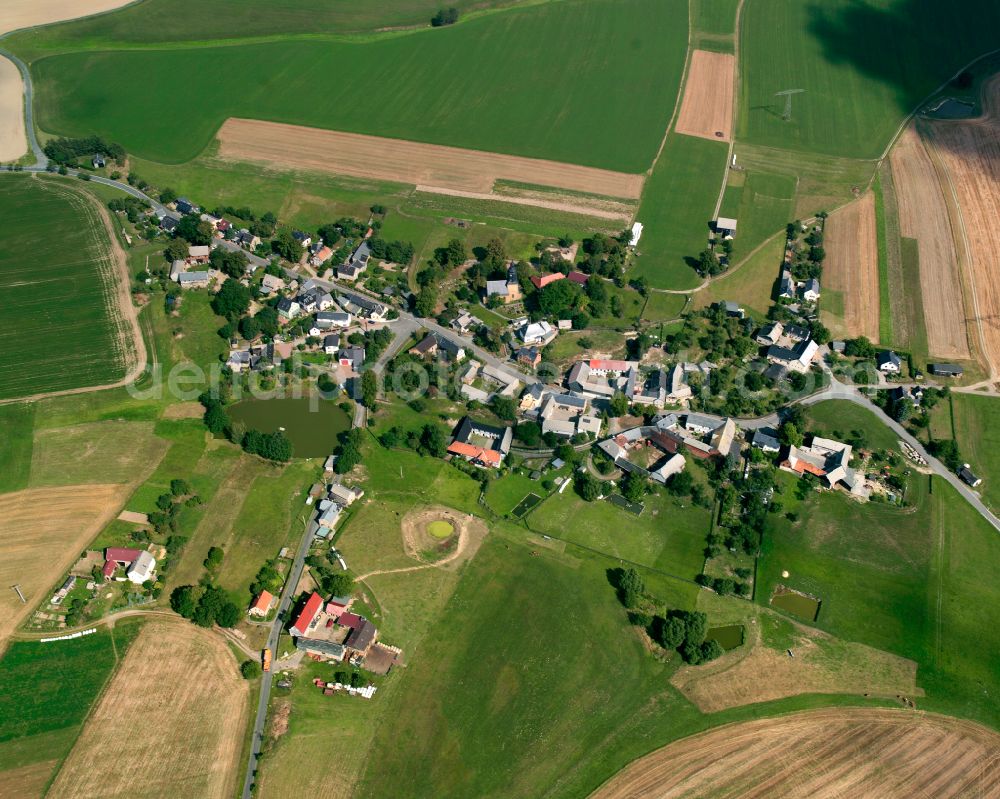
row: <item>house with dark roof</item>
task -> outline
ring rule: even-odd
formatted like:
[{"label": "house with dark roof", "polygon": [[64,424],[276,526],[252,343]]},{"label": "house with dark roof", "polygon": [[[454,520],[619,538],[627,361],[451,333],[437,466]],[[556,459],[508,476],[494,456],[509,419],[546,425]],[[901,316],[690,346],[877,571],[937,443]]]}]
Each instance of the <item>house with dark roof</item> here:
[{"label": "house with dark roof", "polygon": [[510,448],[513,434],[511,426],[500,427],[476,421],[467,416],[461,420],[453,433],[453,439],[447,451],[454,456],[460,457],[478,466],[487,467],[496,467],[501,465]]},{"label": "house with dark roof", "polygon": [[963,367],[957,364],[951,363],[929,363],[928,368],[931,374],[938,376],[955,377],[961,377],[964,373]]},{"label": "house with dark roof", "polygon": [[958,475],[965,483],[974,488],[979,486],[982,482],[982,479],[972,472],[968,463],[964,463],[958,471]]},{"label": "house with dark roof", "polygon": [[882,350],[877,353],[876,358],[876,362],[878,370],[886,374],[898,374],[901,370],[901,360],[897,354],[891,350]]}]

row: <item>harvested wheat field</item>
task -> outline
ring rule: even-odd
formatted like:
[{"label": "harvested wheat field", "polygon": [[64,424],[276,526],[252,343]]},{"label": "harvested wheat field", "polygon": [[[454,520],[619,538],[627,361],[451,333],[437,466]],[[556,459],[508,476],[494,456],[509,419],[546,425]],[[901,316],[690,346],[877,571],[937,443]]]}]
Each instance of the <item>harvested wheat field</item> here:
[{"label": "harvested wheat field", "polygon": [[962,282],[948,210],[937,173],[921,138],[913,127],[908,126],[891,152],[890,161],[898,205],[900,232],[903,237],[916,239],[918,244],[920,283],[928,345],[930,354],[946,358],[965,359],[970,357],[962,290]]},{"label": "harvested wheat field", "polygon": [[735,56],[730,54],[696,50],[692,54],[683,97],[675,128],[677,132],[715,140],[730,141],[732,137],[733,103],[735,72]]},{"label": "harvested wheat field", "polygon": [[[112,520],[132,489],[127,485],[96,484],[51,488],[32,489],[0,495],[0,587],[0,650],[8,636],[55,585],[104,526]],[[19,583],[27,601],[24,605],[9,586]]]},{"label": "harvested wheat field", "polygon": [[814,693],[917,697],[925,694],[916,684],[917,664],[913,661],[861,644],[843,641],[819,631],[797,626],[794,648],[795,658],[789,658],[786,653],[755,643],[748,653],[745,646],[728,653],[718,660],[703,666],[681,668],[670,681],[704,713],[798,695]]},{"label": "harvested wheat field", "polygon": [[300,169],[417,185],[425,192],[437,188],[476,193],[490,193],[497,179],[559,188],[611,197],[638,199],[641,193],[644,176],[558,162],[278,123],[247,119],[229,118],[218,131],[221,158],[255,161],[283,168]]},{"label": "harvested wheat field", "polygon": [[23,82],[17,66],[12,62],[4,58],[0,58],[0,161],[4,162],[17,160],[26,153],[28,146],[24,125],[23,104]]},{"label": "harvested wheat field", "polygon": [[786,799],[844,799],[848,797],[890,799],[973,797],[988,799],[1000,797],[1000,735],[977,724],[943,716],[899,709],[825,709],[728,725],[673,743],[631,764],[592,795],[592,799],[662,799],[685,797],[782,797]]},{"label": "harvested wheat field", "polygon": [[1000,78],[993,78],[984,89],[985,115],[978,119],[966,121],[923,123],[920,128],[929,135],[929,142],[943,165],[948,177],[947,191],[952,192],[961,213],[961,239],[971,266],[973,320],[980,326],[986,357],[994,375],[1000,373],[1000,279],[1000,229],[996,222],[1000,217]]},{"label": "harvested wheat field", "polygon": [[880,314],[878,262],[878,248],[874,196],[869,192],[858,200],[832,213],[826,223],[824,240],[827,254],[823,272],[825,288],[843,293],[843,320],[832,321],[831,331],[837,337],[851,337],[863,335],[874,341],[878,341]]},{"label": "harvested wheat field", "polygon": [[0,795],[20,799],[32,799],[45,796],[45,789],[58,764],[57,759],[39,762],[13,769],[0,771],[0,781],[3,787],[3,791]]},{"label": "harvested wheat field", "polygon": [[183,621],[147,621],[90,717],[49,792],[64,799],[83,799],[93,797],[228,797],[234,795],[240,768],[240,757],[248,711],[249,684],[240,676],[235,658],[218,635]]}]

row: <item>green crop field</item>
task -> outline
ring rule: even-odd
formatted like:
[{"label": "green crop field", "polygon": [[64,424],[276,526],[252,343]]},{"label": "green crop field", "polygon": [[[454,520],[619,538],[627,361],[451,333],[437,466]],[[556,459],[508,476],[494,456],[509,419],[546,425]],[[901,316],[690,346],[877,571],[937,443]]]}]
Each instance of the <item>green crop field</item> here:
[{"label": "green crop field", "polygon": [[737,235],[734,240],[732,263],[737,265],[774,234],[780,232],[788,222],[793,221],[794,200],[797,181],[789,175],[773,174],[754,170],[748,173],[740,194],[740,200],[735,215],[739,223]]},{"label": "green crop field", "polygon": [[[677,0],[595,0],[553,3],[486,16],[450,28],[373,41],[282,41],[236,46],[83,52],[47,57],[33,62],[39,124],[46,131],[68,135],[100,133],[140,156],[164,162],[186,162],[203,150],[227,116],[241,116],[553,159],[632,172],[643,172],[651,163],[675,101],[686,50],[686,4]],[[178,80],[178,63],[192,79]],[[609,119],[628,120],[628,124],[606,124]]]},{"label": "green crop field", "polygon": [[[787,0],[746,3],[742,13],[740,98],[737,137],[750,143],[863,158],[880,156],[901,121],[931,90],[951,78],[964,63],[996,47],[995,31],[1000,22],[1000,6],[990,0],[966,0],[960,10],[951,4],[900,0],[827,0],[821,4]],[[790,89],[806,90],[794,97],[791,120],[783,121],[784,101],[774,93]]]},{"label": "green crop field", "polygon": [[0,406],[0,463],[5,464],[0,479],[0,493],[15,491],[26,487],[30,476],[33,449],[35,406],[31,404],[12,404]]},{"label": "green crop field", "polygon": [[[954,427],[958,446],[963,458],[970,463],[971,468],[984,480],[979,489],[987,503],[995,510],[1000,510],[1000,435],[1000,400],[990,397],[954,393],[951,398],[954,411]],[[947,415],[947,403],[941,403],[935,414]],[[951,438],[950,430],[942,437]]]},{"label": "green crop field", "polygon": [[0,783],[4,782],[3,771],[53,759],[59,761],[68,754],[90,709],[139,630],[138,620],[127,620],[111,630],[105,629],[79,639],[46,643],[20,641],[12,642],[0,661],[0,709],[4,722],[0,735]]},{"label": "green crop field", "polygon": [[700,278],[686,259],[696,260],[698,254],[707,246],[710,223],[725,173],[727,148],[724,143],[679,134],[671,133],[651,176],[647,179],[637,218],[645,227],[638,248],[639,256],[633,273],[645,277],[651,287],[667,289],[688,289],[698,285]]},{"label": "green crop field", "polygon": [[[95,48],[126,44],[162,43],[286,35],[304,37],[315,34],[342,34],[377,31],[398,26],[429,25],[431,17],[442,7],[438,0],[395,0],[391,3],[363,0],[348,2],[330,2],[326,0],[215,0],[208,9],[200,0],[145,0],[115,12],[20,34],[17,40],[33,50],[53,50],[82,47]],[[475,11],[516,5],[526,0],[449,0],[448,6],[457,8],[462,15]]]},{"label": "green crop field", "polygon": [[6,176],[0,183],[0,216],[3,220],[3,240],[0,246],[0,290],[5,304],[4,323],[0,332],[0,399],[112,382],[124,376],[123,358],[118,349],[117,320],[119,313],[109,294],[110,265],[105,231],[95,212],[78,194],[43,180],[20,176]]}]

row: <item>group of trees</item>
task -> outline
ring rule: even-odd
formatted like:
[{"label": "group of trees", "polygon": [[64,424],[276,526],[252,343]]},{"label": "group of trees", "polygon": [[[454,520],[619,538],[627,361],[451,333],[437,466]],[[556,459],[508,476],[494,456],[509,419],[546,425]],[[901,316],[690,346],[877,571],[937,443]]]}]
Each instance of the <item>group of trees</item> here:
[{"label": "group of trees", "polygon": [[799,247],[797,240],[798,234],[801,229],[801,222],[797,221],[789,224],[786,231],[789,246],[794,252],[789,269],[796,280],[803,280],[822,277],[822,265],[826,255],[823,245],[825,221],[827,214],[821,211],[817,215],[817,224],[812,226],[805,237],[803,247]]},{"label": "group of trees", "polygon": [[202,588],[190,585],[179,586],[172,591],[170,598],[170,605],[175,612],[202,627],[211,627],[213,623],[223,627],[234,627],[242,617],[242,609],[230,600],[226,591],[210,583]]},{"label": "group of trees", "polygon": [[338,438],[339,444],[336,453],[335,471],[339,474],[344,474],[350,471],[362,460],[361,448],[364,432],[359,428],[352,428],[339,434]]},{"label": "group of trees", "polygon": [[[696,576],[696,582],[703,586],[710,588],[716,593],[722,595],[729,595],[748,596],[750,592],[749,584],[741,581],[738,581],[728,577],[714,577],[704,574],[700,574]],[[744,579],[750,577],[750,570],[742,566],[737,572],[746,572],[742,575]]]},{"label": "group of trees", "polygon": [[342,570],[337,562],[337,557],[332,550],[328,550],[324,556],[316,555],[311,555],[306,558],[306,563],[310,568],[310,572],[317,581],[325,594],[342,597],[348,596],[353,592],[355,583],[354,579],[349,573]]},{"label": "group of trees", "polygon": [[414,430],[406,430],[398,426],[394,426],[385,431],[379,438],[380,443],[387,448],[407,447],[423,455],[440,458],[446,454],[448,445],[448,436],[445,430],[441,425],[434,423],[426,423],[421,428]]},{"label": "group of trees", "polygon": [[193,491],[186,481],[174,478],[171,482],[171,489],[169,493],[162,494],[156,499],[157,510],[148,515],[149,521],[157,533],[161,535],[171,532],[177,532],[179,525],[178,517],[183,507],[197,505],[201,503],[200,499]]},{"label": "group of trees", "polygon": [[59,138],[50,140],[44,145],[43,150],[48,158],[60,164],[73,165],[76,160],[81,157],[88,157],[99,154],[112,159],[119,165],[123,164],[126,157],[125,149],[119,144],[107,141],[98,136],[91,136],[78,138]]},{"label": "group of trees", "polygon": [[440,27],[455,24],[459,18],[459,13],[458,8],[450,7],[440,9],[431,19],[431,25],[434,27]]},{"label": "group of trees", "polygon": [[655,617],[650,628],[652,637],[662,646],[667,649],[676,649],[686,663],[694,665],[711,661],[722,655],[725,651],[716,640],[706,640],[707,626],[707,618],[706,613],[676,609],[667,609],[663,615]]},{"label": "group of trees", "polygon": [[247,453],[260,456],[266,459],[278,462],[286,462],[291,459],[293,452],[292,444],[282,431],[278,430],[270,433],[266,433],[252,429],[247,429],[243,435],[239,443]]}]

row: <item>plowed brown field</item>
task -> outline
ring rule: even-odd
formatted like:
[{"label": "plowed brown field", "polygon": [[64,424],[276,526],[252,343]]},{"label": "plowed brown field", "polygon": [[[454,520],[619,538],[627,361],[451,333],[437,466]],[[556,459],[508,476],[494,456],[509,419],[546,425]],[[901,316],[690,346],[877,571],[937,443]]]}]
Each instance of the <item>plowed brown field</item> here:
[{"label": "plowed brown field", "polygon": [[248,708],[249,684],[240,677],[235,658],[218,635],[180,620],[171,622],[147,621],[88,721],[49,792],[63,799],[89,799],[93,797],[230,797],[235,793]]},{"label": "plowed brown field", "polygon": [[929,352],[933,355],[953,359],[966,359],[970,357],[962,290],[962,282],[948,210],[935,168],[916,130],[911,125],[903,133],[891,153],[890,160],[898,205],[900,232],[903,237],[916,239],[918,243],[920,284]]},{"label": "plowed brown field", "polygon": [[[102,528],[113,519],[132,490],[128,485],[99,484],[33,489],[0,495],[0,628],[0,652],[4,647],[7,637],[65,573]],[[10,586],[18,583],[28,603],[22,604]]]},{"label": "plowed brown field", "polygon": [[878,341],[880,315],[878,261],[878,249],[874,197],[870,192],[858,200],[832,213],[826,222],[824,239],[827,258],[824,264],[824,288],[843,293],[844,320],[832,321],[834,335],[851,337],[863,335],[874,341]]},{"label": "plowed brown field", "polygon": [[1000,374],[1000,278],[1000,184],[1000,78],[995,78],[986,85],[983,98],[986,112],[980,119],[964,121],[934,121],[922,125],[950,180],[946,190],[953,192],[961,213],[961,241],[965,244],[970,262],[973,299],[973,322],[980,326],[987,359],[994,375]]},{"label": "plowed brown field", "polygon": [[342,175],[418,185],[426,192],[435,188],[474,193],[490,193],[496,180],[501,179],[619,198],[639,199],[645,176],[565,163],[422,143],[255,120],[230,118],[223,124],[218,134],[220,144],[219,157],[254,161],[288,169],[305,169]]},{"label": "plowed brown field", "polygon": [[692,55],[681,106],[675,128],[677,132],[715,140],[730,141],[732,134],[733,100],[735,73],[735,57],[731,54],[695,50]]},{"label": "plowed brown field", "polygon": [[1000,795],[1000,734],[970,722],[907,710],[877,709],[825,709],[723,726],[669,745],[631,764],[592,795],[592,799],[661,799],[715,797],[806,799],[841,799],[869,797],[892,799],[971,797],[994,799]]}]

